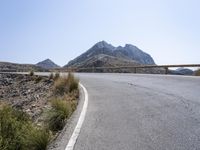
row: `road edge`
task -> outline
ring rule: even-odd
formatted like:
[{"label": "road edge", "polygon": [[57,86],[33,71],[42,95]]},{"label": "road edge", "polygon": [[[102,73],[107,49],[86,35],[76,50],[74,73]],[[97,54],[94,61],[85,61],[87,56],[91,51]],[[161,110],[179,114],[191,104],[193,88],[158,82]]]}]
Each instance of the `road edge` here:
[{"label": "road edge", "polygon": [[81,130],[81,128],[85,119],[86,114],[88,105],[88,93],[86,88],[80,83],[79,82],[79,86],[83,89],[84,95],[84,102],[81,113],[78,120],[77,124],[74,130],[72,135],[71,136],[67,145],[65,148],[65,150],[73,150],[79,135]]}]

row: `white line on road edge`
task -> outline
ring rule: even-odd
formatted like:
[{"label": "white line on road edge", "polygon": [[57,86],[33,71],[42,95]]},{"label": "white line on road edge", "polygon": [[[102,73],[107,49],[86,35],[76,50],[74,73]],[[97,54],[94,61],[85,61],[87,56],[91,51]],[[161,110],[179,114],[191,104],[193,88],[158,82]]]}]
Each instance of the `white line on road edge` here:
[{"label": "white line on road edge", "polygon": [[80,83],[79,84],[82,89],[83,89],[84,93],[85,99],[81,113],[77,124],[69,141],[65,149],[66,150],[73,150],[78,137],[83,123],[86,115],[88,103],[88,93],[85,87]]}]

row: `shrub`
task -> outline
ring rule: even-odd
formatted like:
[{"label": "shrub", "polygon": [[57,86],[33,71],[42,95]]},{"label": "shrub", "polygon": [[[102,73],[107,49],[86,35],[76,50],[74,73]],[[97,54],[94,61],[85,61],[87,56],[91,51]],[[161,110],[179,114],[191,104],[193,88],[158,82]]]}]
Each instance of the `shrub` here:
[{"label": "shrub", "polygon": [[0,113],[0,148],[3,149],[7,149],[12,150],[17,149],[21,149],[24,147],[23,138],[24,134],[23,131],[25,126],[25,122],[29,122],[28,121],[26,117],[24,117],[23,113],[12,109],[12,108],[6,105],[3,105],[5,106],[1,108]]},{"label": "shrub", "polygon": [[26,145],[27,149],[32,150],[44,150],[46,149],[48,144],[50,140],[50,135],[49,130],[45,129],[41,128],[43,129],[40,129],[32,127],[31,131],[30,129],[27,135],[26,136]]},{"label": "shrub", "polygon": [[42,77],[41,76],[37,76],[35,79],[35,83],[39,83],[42,79]]},{"label": "shrub", "polygon": [[70,116],[71,112],[72,112],[70,103],[66,101],[59,98],[54,98],[56,99],[51,100],[51,103],[53,110],[52,109],[49,113],[49,117],[48,121],[49,127],[50,130],[55,131],[61,130],[64,126],[65,124],[65,120]]},{"label": "shrub", "polygon": [[68,92],[68,87],[67,83],[68,85],[67,81],[68,82],[66,77],[60,77],[56,80],[55,80],[53,88],[53,91],[54,95],[60,95],[61,96]]},{"label": "shrub", "polygon": [[54,74],[52,72],[49,76],[49,79],[53,79],[54,78]]},{"label": "shrub", "polygon": [[54,111],[50,111],[52,112],[49,112],[48,125],[49,129],[54,132],[56,132],[63,129],[63,128],[65,124],[65,118],[62,113]]},{"label": "shrub", "polygon": [[69,72],[68,74],[67,81],[68,79],[69,92],[71,92],[78,89],[78,83],[79,83],[78,79],[75,78],[73,74]]},{"label": "shrub", "polygon": [[195,76],[200,76],[200,69],[197,69],[195,72]]},{"label": "shrub", "polygon": [[69,73],[67,77],[60,77],[55,80],[53,90],[54,95],[58,95],[62,96],[66,93],[73,92],[73,91],[78,89],[78,83],[79,83],[78,79],[75,78],[73,74]]},{"label": "shrub", "polygon": [[35,75],[34,74],[34,71],[32,69],[29,74],[31,76]]},{"label": "shrub", "polygon": [[5,105],[0,107],[0,146],[1,150],[24,150],[28,149],[33,150],[45,150],[49,141],[49,134],[42,129],[40,129],[33,125],[33,124],[29,118],[24,112],[16,110],[11,107],[7,105]]},{"label": "shrub", "polygon": [[69,118],[69,117],[76,108],[77,104],[76,98],[78,95],[78,83],[79,81],[75,78],[73,74],[69,73],[67,77],[63,77],[57,76],[55,81],[54,82],[53,90],[54,96],[57,96],[52,100],[51,101],[51,105],[53,109],[49,111],[47,122],[50,130],[55,132],[60,130],[63,129],[64,126],[67,118]]},{"label": "shrub", "polygon": [[70,102],[71,104],[71,108],[72,112],[76,110],[78,104],[77,100],[74,100]]},{"label": "shrub", "polygon": [[60,78],[60,73],[58,72],[56,72],[54,78],[54,80],[56,80]]}]

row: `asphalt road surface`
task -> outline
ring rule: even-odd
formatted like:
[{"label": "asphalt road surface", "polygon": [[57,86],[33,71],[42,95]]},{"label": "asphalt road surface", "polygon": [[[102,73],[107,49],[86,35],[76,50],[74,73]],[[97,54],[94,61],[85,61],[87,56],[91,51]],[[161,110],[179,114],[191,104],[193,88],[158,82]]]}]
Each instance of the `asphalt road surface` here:
[{"label": "asphalt road surface", "polygon": [[80,79],[81,83],[86,87],[89,95],[89,102],[86,117],[76,144],[75,146],[75,150],[195,150],[200,149],[200,78],[196,77],[170,76],[161,75],[115,74],[84,74],[76,74]]}]

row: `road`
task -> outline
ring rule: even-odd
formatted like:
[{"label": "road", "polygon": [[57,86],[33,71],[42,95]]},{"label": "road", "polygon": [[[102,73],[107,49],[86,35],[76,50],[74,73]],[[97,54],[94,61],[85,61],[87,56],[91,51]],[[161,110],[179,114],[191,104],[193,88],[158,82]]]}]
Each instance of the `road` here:
[{"label": "road", "polygon": [[75,146],[75,150],[195,150],[200,149],[200,78],[196,77],[190,77],[163,75],[116,74],[91,74],[82,73],[76,74],[80,79],[81,83],[86,87],[89,95],[89,102],[86,117],[76,144]]}]

